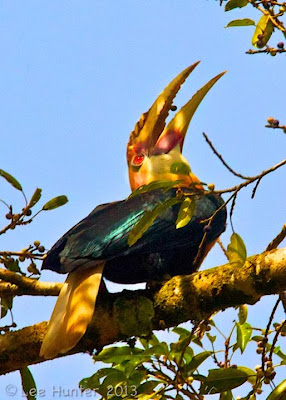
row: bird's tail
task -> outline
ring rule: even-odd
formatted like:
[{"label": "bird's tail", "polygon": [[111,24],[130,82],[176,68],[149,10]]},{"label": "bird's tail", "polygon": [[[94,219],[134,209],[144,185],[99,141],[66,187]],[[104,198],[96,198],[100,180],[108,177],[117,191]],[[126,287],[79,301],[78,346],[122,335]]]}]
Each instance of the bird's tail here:
[{"label": "bird's tail", "polygon": [[48,328],[41,347],[40,355],[47,359],[56,357],[60,353],[64,353],[74,347],[84,334],[93,316],[95,304],[101,280],[104,262],[94,267],[83,270],[74,271],[69,274],[61,290],[50,320],[48,326]]}]

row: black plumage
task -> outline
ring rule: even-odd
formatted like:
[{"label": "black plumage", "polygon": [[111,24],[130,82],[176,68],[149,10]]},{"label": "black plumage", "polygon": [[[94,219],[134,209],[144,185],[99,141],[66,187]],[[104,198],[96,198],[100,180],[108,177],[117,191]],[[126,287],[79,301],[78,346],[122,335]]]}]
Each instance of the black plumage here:
[{"label": "black plumage", "polygon": [[[132,228],[142,217],[146,211],[150,211],[156,206],[175,196],[177,188],[166,191],[155,190],[132,197],[126,200],[101,205],[97,207],[85,218],[67,232],[53,247],[49,252],[43,264],[43,269],[50,269],[59,273],[65,273],[89,267],[99,261],[105,261],[103,276],[114,282],[127,284],[143,282],[161,278],[166,274],[173,276],[191,273],[198,268],[208,248],[219,236],[225,230],[226,212],[221,196],[213,194],[195,194],[196,203],[194,215],[189,223],[184,228],[176,229],[176,221],[180,204],[170,207],[162,214],[158,216],[152,225],[134,245],[128,246],[128,237]],[[204,240],[200,258],[195,261],[201,241],[205,232],[206,220],[214,214],[220,208],[216,214]],[[186,188],[185,193],[190,190]]]}]

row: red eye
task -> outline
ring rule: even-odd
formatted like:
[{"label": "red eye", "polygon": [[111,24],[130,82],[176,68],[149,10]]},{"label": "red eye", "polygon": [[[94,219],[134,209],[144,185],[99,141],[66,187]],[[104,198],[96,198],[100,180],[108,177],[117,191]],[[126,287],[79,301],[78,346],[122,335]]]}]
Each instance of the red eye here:
[{"label": "red eye", "polygon": [[138,155],[134,157],[132,161],[133,164],[136,165],[141,165],[143,163],[145,156],[143,155]]}]

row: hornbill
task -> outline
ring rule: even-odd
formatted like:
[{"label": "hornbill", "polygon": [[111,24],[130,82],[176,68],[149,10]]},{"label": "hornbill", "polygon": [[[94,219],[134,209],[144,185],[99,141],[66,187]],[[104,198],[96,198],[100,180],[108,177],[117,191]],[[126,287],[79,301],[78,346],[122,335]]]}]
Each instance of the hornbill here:
[{"label": "hornbill", "polygon": [[[203,189],[202,183],[191,171],[189,164],[182,154],[183,145],[188,126],[198,106],[208,91],[223,74],[219,74],[199,90],[175,115],[165,128],[165,121],[172,106],[173,100],[185,80],[197,65],[197,62],[183,71],[166,87],[153,104],[147,113],[143,114],[131,133],[127,147],[127,158],[130,184],[133,194],[128,199],[98,206],[93,211],[58,240],[44,259],[42,268],[68,274],[52,314],[42,346],[40,354],[46,358],[52,358],[73,348],[84,334],[92,318],[102,276],[111,281],[124,284],[130,284],[155,280],[168,276],[189,274],[197,269],[221,233],[225,230],[226,212],[221,197]],[[182,227],[176,223],[182,202],[187,197],[193,205],[193,211],[189,222]],[[149,212],[153,217],[151,226],[135,240],[130,240],[131,234]],[[163,212],[154,216],[154,211],[161,208]],[[168,181],[170,186],[159,185]]]}]

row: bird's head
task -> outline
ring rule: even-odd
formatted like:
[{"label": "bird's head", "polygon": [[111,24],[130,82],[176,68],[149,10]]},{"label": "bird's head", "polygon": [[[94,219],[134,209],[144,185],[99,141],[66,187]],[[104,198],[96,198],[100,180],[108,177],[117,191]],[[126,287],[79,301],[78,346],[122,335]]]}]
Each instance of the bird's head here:
[{"label": "bird's head", "polygon": [[158,97],[147,113],[142,114],[134,129],[131,133],[127,147],[127,157],[130,185],[132,190],[157,180],[172,181],[181,180],[180,186],[187,186],[193,183],[199,183],[199,179],[192,173],[188,162],[182,154],[183,145],[189,124],[198,106],[206,94],[215,83],[224,73],[219,74],[202,87],[175,115],[165,128],[165,121],[169,112],[173,108],[172,103],[181,86],[199,62],[196,63],[182,71],[178,76],[174,78]]}]

